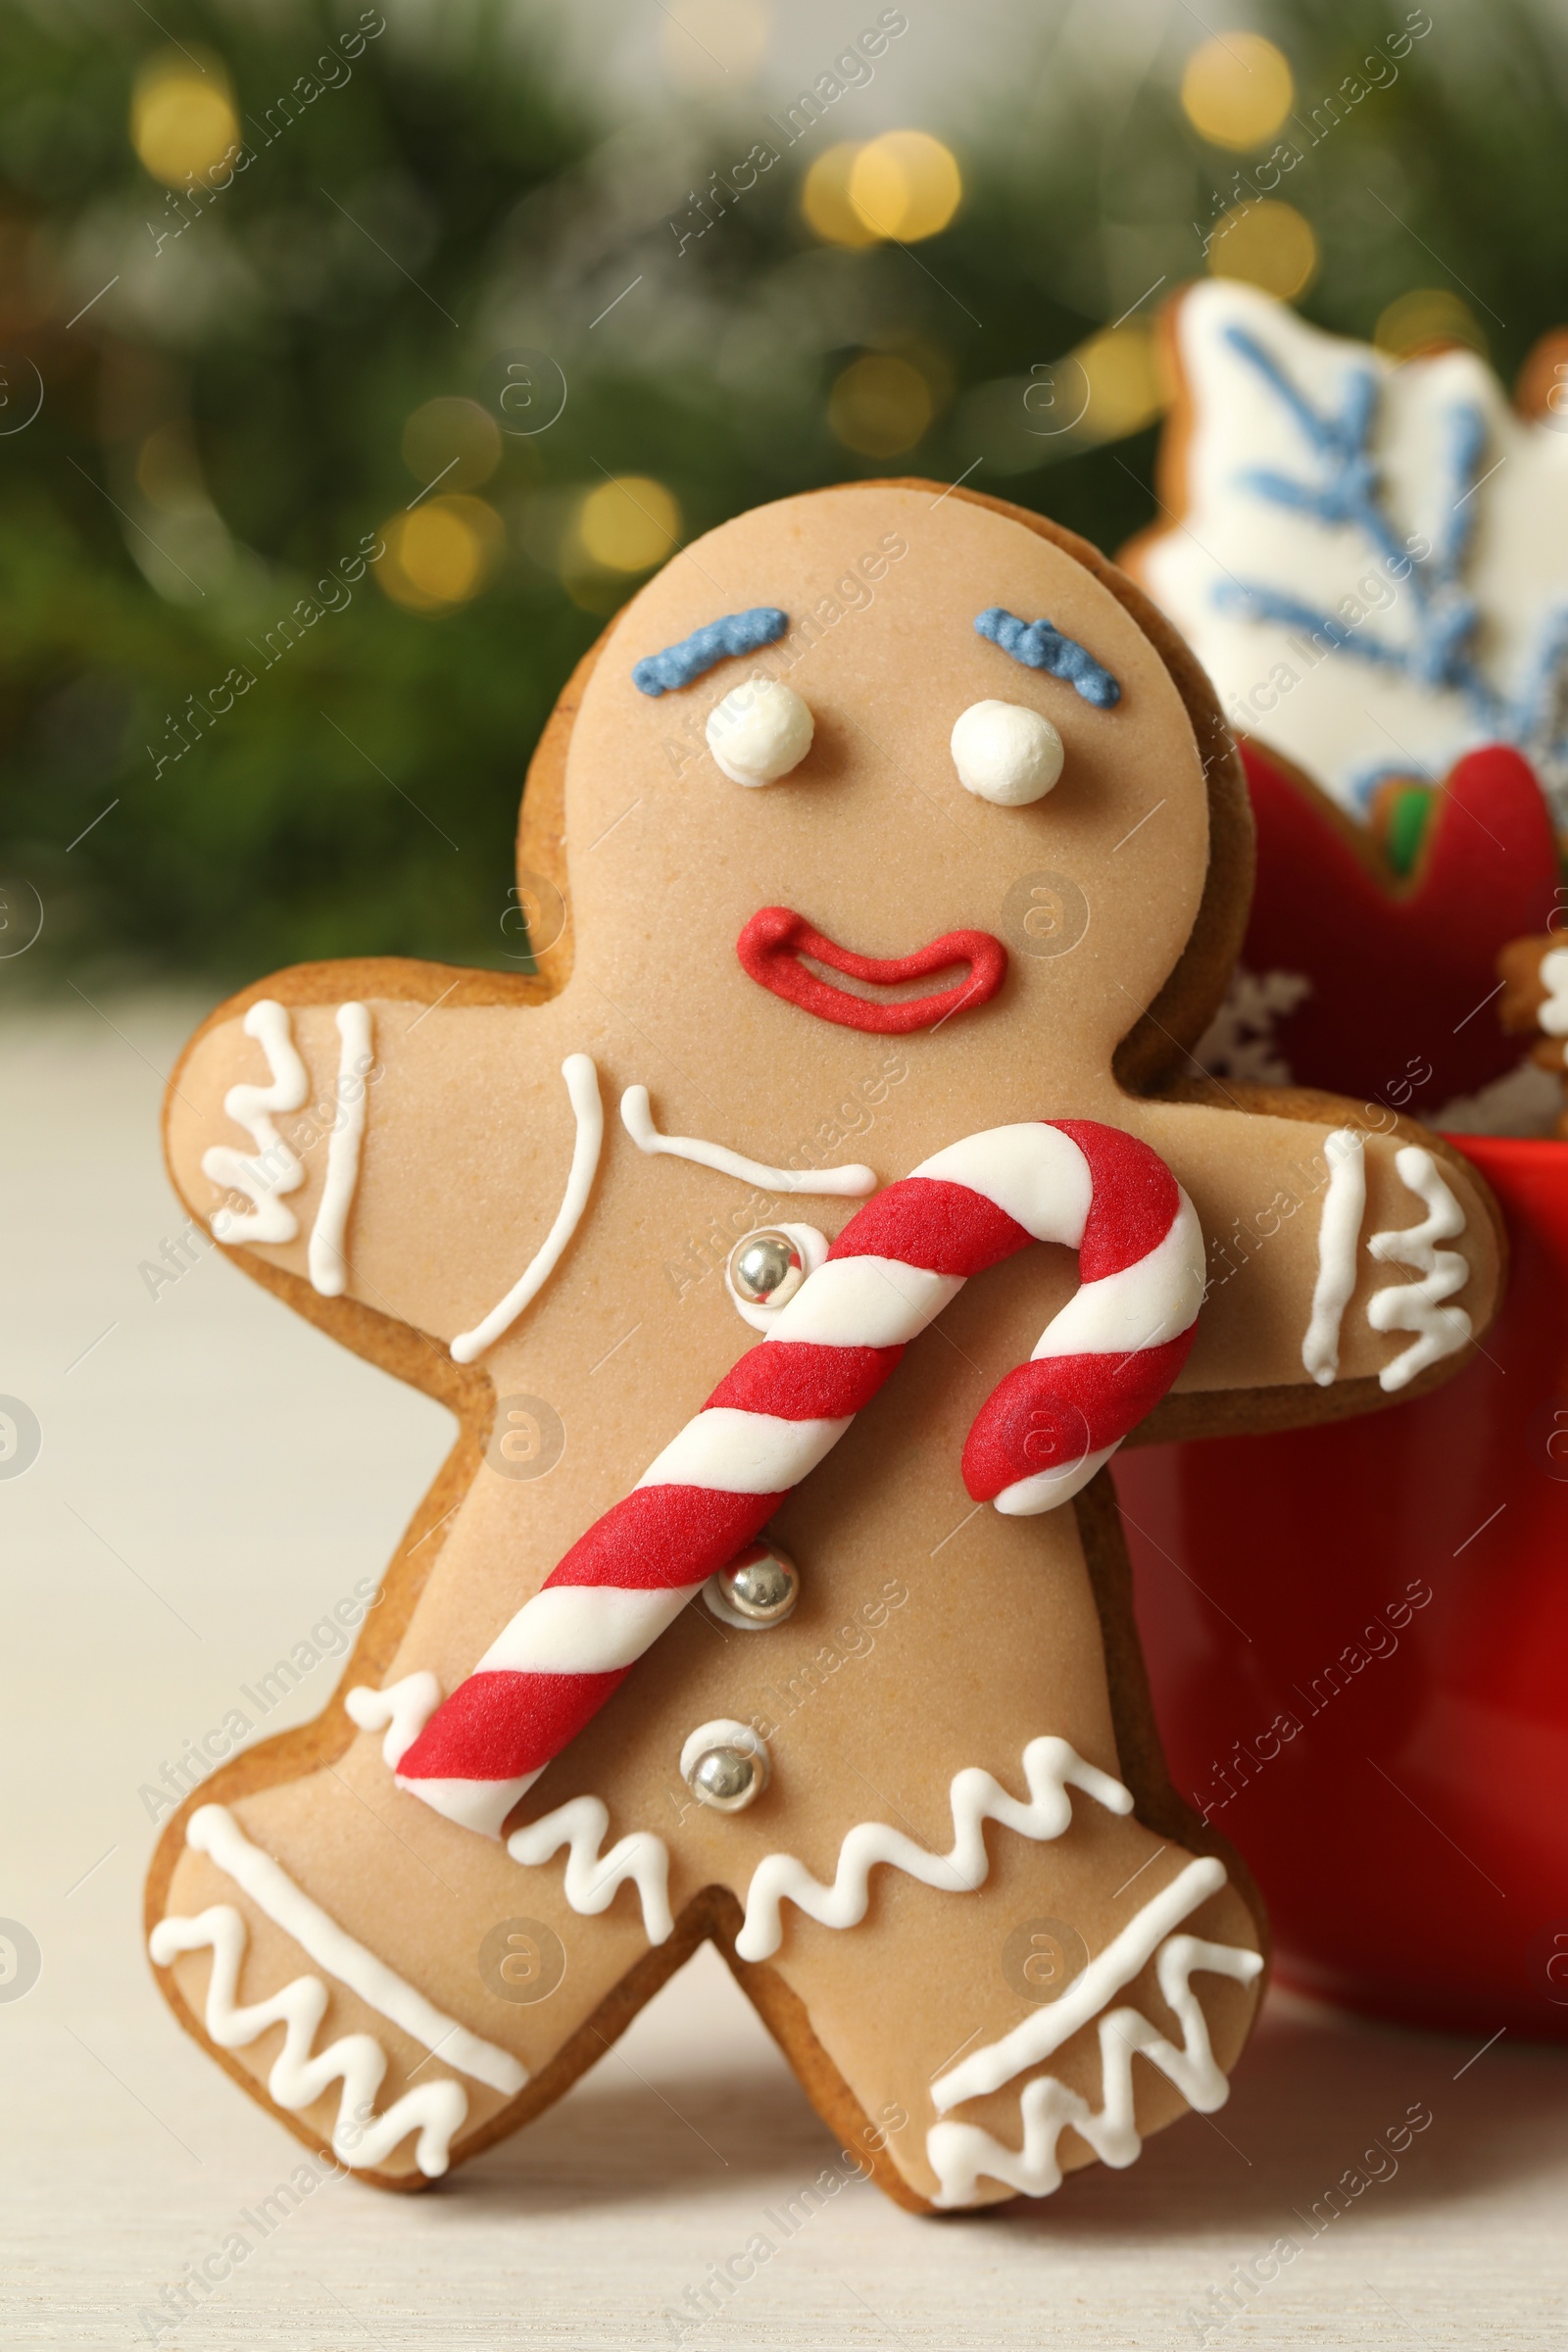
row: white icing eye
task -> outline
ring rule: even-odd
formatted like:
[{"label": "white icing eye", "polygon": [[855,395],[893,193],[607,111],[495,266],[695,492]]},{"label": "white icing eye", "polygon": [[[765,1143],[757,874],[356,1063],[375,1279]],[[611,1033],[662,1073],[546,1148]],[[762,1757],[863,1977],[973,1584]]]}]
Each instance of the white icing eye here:
[{"label": "white icing eye", "polygon": [[789,686],[764,677],[755,677],[734,688],[711,711],[706,726],[707,741],[722,773],[744,786],[761,786],[777,780],[795,768],[810,750],[814,729],[812,713],[802,698]]},{"label": "white icing eye", "polygon": [[972,706],[961,714],[953,729],[951,747],[959,779],[968,792],[1003,807],[1021,807],[1044,797],[1058,780],[1065,756],[1057,729],[1034,709],[991,699]]}]

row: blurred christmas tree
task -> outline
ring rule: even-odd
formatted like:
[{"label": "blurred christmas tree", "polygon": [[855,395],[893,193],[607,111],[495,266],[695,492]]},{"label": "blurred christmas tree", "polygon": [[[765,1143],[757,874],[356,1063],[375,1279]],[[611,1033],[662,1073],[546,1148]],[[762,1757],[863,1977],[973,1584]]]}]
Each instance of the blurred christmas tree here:
[{"label": "blurred christmas tree", "polygon": [[1112,35],[1101,12],[1020,10],[1004,101],[987,105],[984,135],[867,132],[855,119],[863,83],[896,76],[901,45],[956,36],[887,8],[786,105],[728,75],[724,100],[678,97],[610,127],[593,118],[537,22],[505,13],[174,1],[154,20],[129,0],[0,1],[0,872],[37,888],[47,918],[28,975],[72,964],[110,976],[190,969],[220,981],[312,955],[397,952],[500,961],[517,790],[538,728],[572,662],[626,594],[683,540],[760,499],[868,472],[959,476],[1053,514],[1110,549],[1147,519],[1159,389],[1148,321],[1165,291],[1207,267],[1250,276],[1397,354],[1455,337],[1485,347],[1506,376],[1561,312],[1568,225],[1564,47],[1512,0],[1456,13],[1306,0],[1216,37],[1161,11]]}]

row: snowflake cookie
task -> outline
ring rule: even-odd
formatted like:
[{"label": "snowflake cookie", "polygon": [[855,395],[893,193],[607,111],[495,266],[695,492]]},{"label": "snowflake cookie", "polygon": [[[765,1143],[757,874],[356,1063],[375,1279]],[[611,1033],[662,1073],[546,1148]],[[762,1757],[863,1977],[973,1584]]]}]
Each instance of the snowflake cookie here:
[{"label": "snowflake cookie", "polygon": [[1160,454],[1161,519],[1121,558],[1185,635],[1214,681],[1232,727],[1292,758],[1346,807],[1360,808],[1386,777],[1423,775],[1437,784],[1464,752],[1492,743],[1511,744],[1527,756],[1562,816],[1568,802],[1568,416],[1558,416],[1554,379],[1539,419],[1518,415],[1482,358],[1458,348],[1395,364],[1367,345],[1320,332],[1271,297],[1234,280],[1216,279],[1190,286],[1165,313],[1179,389]]}]

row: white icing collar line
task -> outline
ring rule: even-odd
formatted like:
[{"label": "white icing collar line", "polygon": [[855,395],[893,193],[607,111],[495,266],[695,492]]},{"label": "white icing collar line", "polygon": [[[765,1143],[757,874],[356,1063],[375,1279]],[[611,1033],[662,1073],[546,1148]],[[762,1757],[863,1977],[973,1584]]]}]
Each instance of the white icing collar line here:
[{"label": "white icing collar line", "polygon": [[632,1141],[644,1154],[675,1156],[771,1192],[792,1195],[856,1198],[867,1196],[877,1189],[877,1176],[869,1167],[853,1163],[826,1169],[799,1171],[760,1162],[730,1149],[694,1138],[662,1134],[654,1121],[648,1088],[639,1084],[625,1089],[620,1102],[621,1122]]}]

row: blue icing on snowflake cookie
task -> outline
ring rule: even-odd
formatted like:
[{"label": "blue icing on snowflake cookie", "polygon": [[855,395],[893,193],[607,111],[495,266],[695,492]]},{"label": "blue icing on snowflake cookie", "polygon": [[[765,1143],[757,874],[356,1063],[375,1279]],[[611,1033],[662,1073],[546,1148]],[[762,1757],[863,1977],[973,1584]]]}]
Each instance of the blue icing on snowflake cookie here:
[{"label": "blue icing on snowflake cookie", "polygon": [[1120,683],[1078,642],[1058,631],[1044,617],[1028,624],[1002,608],[990,608],[975,618],[975,630],[1024,666],[1046,671],[1070,683],[1081,698],[1098,708],[1108,709],[1120,702]]},{"label": "blue icing on snowflake cookie", "polygon": [[644,694],[653,697],[687,686],[724,659],[752,652],[776,641],[788,627],[788,616],[781,609],[760,607],[722,616],[703,626],[682,641],[635,663],[631,673],[633,684]]},{"label": "blue icing on snowflake cookie", "polygon": [[[1480,657],[1483,612],[1462,578],[1475,531],[1474,494],[1491,475],[1481,471],[1489,441],[1487,419],[1472,399],[1451,401],[1445,418],[1443,522],[1422,554],[1418,538],[1402,539],[1390,514],[1387,487],[1373,448],[1384,388],[1368,366],[1348,370],[1338,408],[1312,403],[1275,353],[1253,331],[1232,322],[1222,339],[1280,402],[1319,464],[1315,477],[1302,479],[1270,467],[1246,467],[1235,477],[1237,486],[1268,505],[1310,517],[1325,527],[1359,529],[1395,582],[1408,582],[1413,635],[1399,645],[1341,613],[1329,613],[1274,584],[1231,576],[1211,584],[1214,609],[1296,630],[1310,645],[1396,672],[1428,691],[1453,690],[1464,698],[1481,738],[1513,743],[1547,764],[1560,762],[1568,749],[1560,715],[1568,667],[1568,607],[1550,606],[1535,624],[1522,681],[1511,695],[1487,675]],[[1369,772],[1375,781],[1391,763],[1380,760]]]}]

